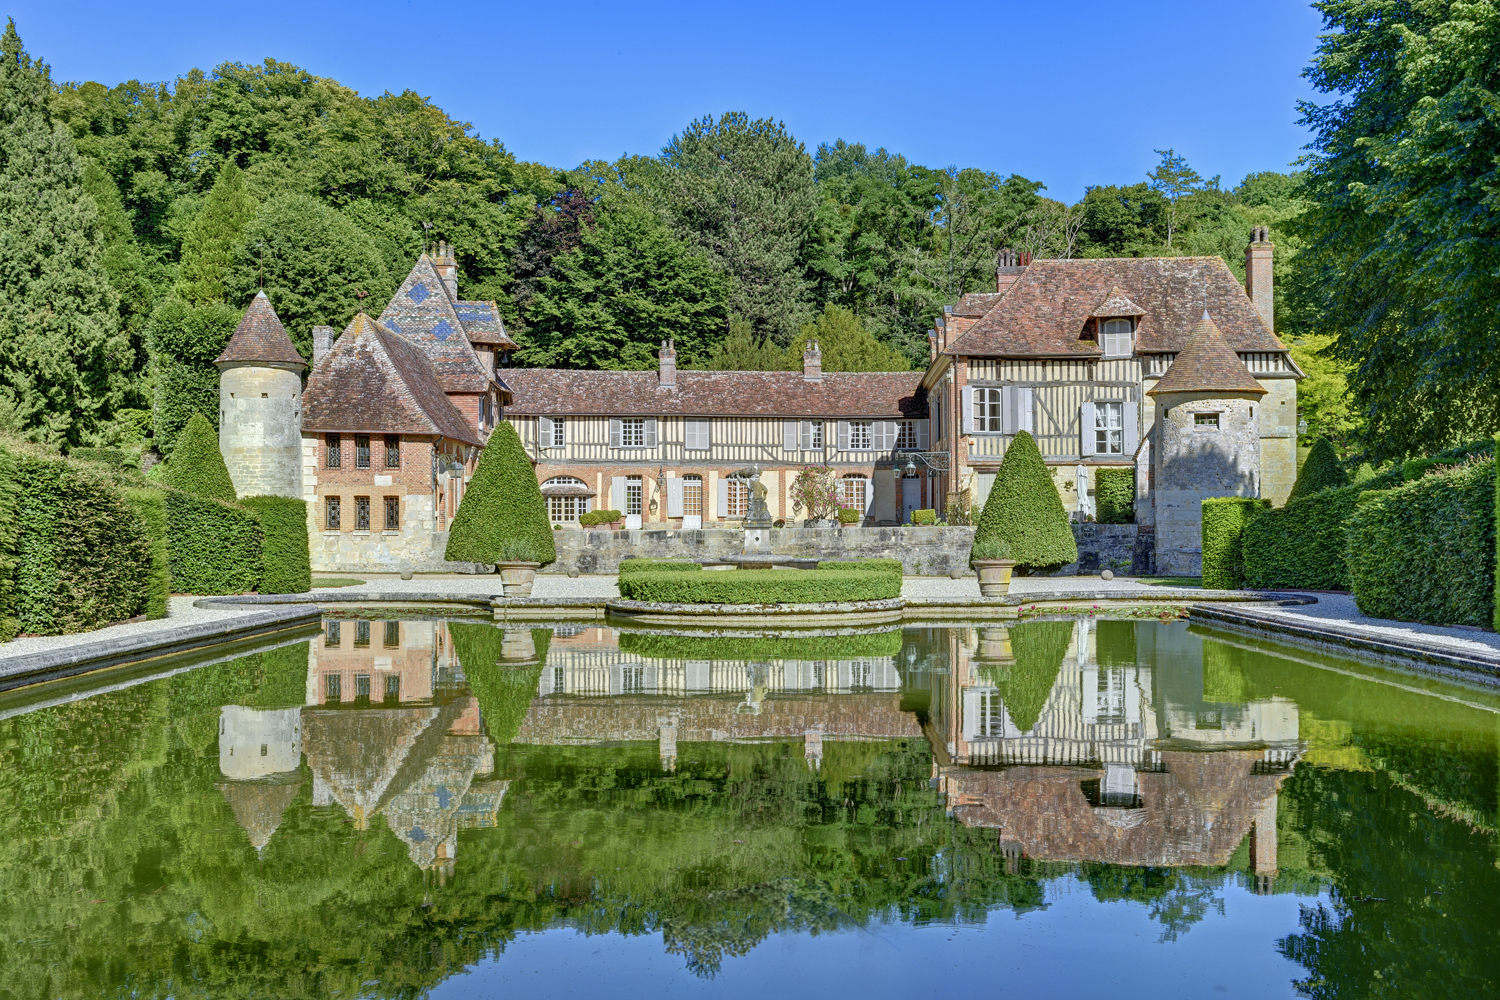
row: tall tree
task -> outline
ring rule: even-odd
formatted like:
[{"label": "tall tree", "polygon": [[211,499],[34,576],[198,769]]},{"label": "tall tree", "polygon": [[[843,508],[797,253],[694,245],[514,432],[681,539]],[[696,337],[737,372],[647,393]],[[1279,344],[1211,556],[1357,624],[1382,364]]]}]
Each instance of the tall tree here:
[{"label": "tall tree", "polygon": [[122,400],[131,363],[127,340],[119,331],[118,297],[110,285],[102,260],[104,249],[97,206],[83,186],[83,166],[67,129],[54,124],[47,109],[52,90],[47,65],[28,56],[11,20],[0,40],[0,422],[47,442],[85,443]]},{"label": "tall tree", "polygon": [[787,344],[807,310],[808,289],[802,256],[818,203],[812,158],[781,122],[768,119],[751,120],[740,111],[694,121],[663,148],[662,160],[667,169],[657,172],[662,202],[677,231],[702,247],[733,282],[728,299],[729,310],[748,319],[757,334]]},{"label": "tall tree", "polygon": [[1161,157],[1158,166],[1147,174],[1152,186],[1168,203],[1166,222],[1166,246],[1170,251],[1177,224],[1177,212],[1179,199],[1200,189],[1203,185],[1203,178],[1189,165],[1184,157],[1170,149],[1154,151]]},{"label": "tall tree", "polygon": [[833,372],[869,372],[908,371],[910,366],[905,356],[878,341],[856,315],[848,309],[829,303],[814,322],[805,324],[786,352],[784,368],[788,370],[801,371],[808,341],[816,340],[820,346],[822,370]]},{"label": "tall tree", "polygon": [[232,160],[225,163],[197,215],[187,230],[181,249],[180,274],[177,293],[190,303],[199,304],[226,300],[225,278],[234,261],[244,228],[256,214],[258,203],[245,187],[242,173]]}]

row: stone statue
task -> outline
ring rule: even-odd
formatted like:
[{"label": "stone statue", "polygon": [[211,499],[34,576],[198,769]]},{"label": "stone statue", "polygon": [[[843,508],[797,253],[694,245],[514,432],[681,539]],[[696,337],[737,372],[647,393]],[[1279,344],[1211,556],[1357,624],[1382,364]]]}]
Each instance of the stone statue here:
[{"label": "stone statue", "polygon": [[746,480],[750,491],[750,501],[745,523],[747,527],[770,527],[773,522],[766,501],[767,489],[760,479],[761,471],[758,467],[750,466],[731,473],[729,477]]}]

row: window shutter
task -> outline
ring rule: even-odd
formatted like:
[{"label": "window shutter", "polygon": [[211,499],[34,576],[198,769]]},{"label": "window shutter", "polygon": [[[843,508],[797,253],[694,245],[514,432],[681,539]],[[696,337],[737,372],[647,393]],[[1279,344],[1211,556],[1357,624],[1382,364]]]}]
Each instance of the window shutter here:
[{"label": "window shutter", "polygon": [[717,514],[721,519],[728,517],[728,491],[729,483],[725,478],[718,481]]},{"label": "window shutter", "polygon": [[875,497],[875,480],[871,478],[865,481],[866,488],[865,492],[866,502],[863,514],[866,519],[873,517],[873,509]]},{"label": "window shutter", "polygon": [[1006,434],[1015,434],[1019,428],[1017,412],[1017,395],[1016,388],[1012,386],[1001,387],[1002,419],[1001,431]]},{"label": "window shutter", "polygon": [[621,445],[622,427],[620,418],[610,418],[609,423],[609,447],[618,449]]},{"label": "window shutter", "polygon": [[1095,405],[1091,402],[1082,403],[1080,419],[1081,425],[1081,447],[1080,454],[1085,457],[1095,455],[1096,440],[1095,415]]},{"label": "window shutter", "polygon": [[610,502],[610,509],[623,512],[625,505],[625,477],[612,477],[611,481]]},{"label": "window shutter", "polygon": [[538,445],[542,448],[550,448],[552,444],[553,427],[551,417],[542,416],[538,418]]},{"label": "window shutter", "polygon": [[1018,416],[1019,415],[1018,429],[1035,435],[1035,396],[1033,387],[1018,387],[1016,391]]},{"label": "window shutter", "polygon": [[973,387],[964,387],[961,392],[962,434],[974,434]]},{"label": "window shutter", "polygon": [[803,419],[800,423],[800,446],[804,451],[812,448],[812,421]]},{"label": "window shutter", "polygon": [[667,494],[667,517],[684,517],[684,483],[680,477],[673,477],[666,480]]},{"label": "window shutter", "polygon": [[657,427],[658,423],[657,418],[652,417],[644,419],[644,445],[648,448],[655,448],[658,442]]},{"label": "window shutter", "polygon": [[849,440],[850,434],[849,421],[845,420],[841,420],[837,422],[837,446],[838,450],[843,451],[849,450]]},{"label": "window shutter", "polygon": [[710,420],[705,418],[687,420],[686,429],[686,446],[688,450],[703,451],[709,450],[711,446]]},{"label": "window shutter", "polygon": [[1124,452],[1126,456],[1134,456],[1139,444],[1139,422],[1138,403],[1131,401],[1126,401],[1123,408],[1124,437]]},{"label": "window shutter", "polygon": [[794,420],[783,420],[783,449],[786,451],[794,451],[798,450],[798,422]]},{"label": "window shutter", "polygon": [[927,451],[929,447],[929,420],[917,420],[915,423],[917,450]]}]

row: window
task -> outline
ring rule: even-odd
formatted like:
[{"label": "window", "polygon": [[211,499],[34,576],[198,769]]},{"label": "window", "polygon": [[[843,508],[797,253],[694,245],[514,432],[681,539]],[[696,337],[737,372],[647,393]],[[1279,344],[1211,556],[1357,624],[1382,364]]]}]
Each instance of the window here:
[{"label": "window", "polygon": [[857,510],[863,513],[867,507],[868,485],[868,479],[861,475],[852,475],[841,478],[838,488],[838,502],[840,507]]},{"label": "window", "polygon": [[711,431],[712,423],[711,419],[702,418],[685,420],[685,449],[693,451],[706,451],[711,449]]},{"label": "window", "polygon": [[748,514],[750,492],[748,484],[744,479],[725,479],[724,484],[726,500],[726,516],[731,518],[744,517]]},{"label": "window", "polygon": [[1096,402],[1094,406],[1095,417],[1096,455],[1122,455],[1124,451],[1124,402]]},{"label": "window", "polygon": [[396,620],[389,620],[384,623],[384,628],[383,645],[387,648],[399,648],[400,642],[400,622]]},{"label": "window", "polygon": [[641,693],[645,690],[644,665],[637,664],[621,667],[621,691],[626,694]]},{"label": "window", "polygon": [[354,679],[355,681],[355,701],[361,701],[368,702],[370,698],[371,684],[370,685],[371,678],[369,674],[357,674]]},{"label": "window", "polygon": [[897,431],[895,448],[900,449],[918,449],[918,443],[915,421],[898,421],[896,425]]},{"label": "window", "polygon": [[1111,319],[1103,322],[1101,328],[1101,346],[1105,357],[1123,357],[1133,354],[1132,339],[1133,321],[1129,319]]},{"label": "window", "polygon": [[[555,522],[567,522],[576,521],[580,515],[588,512],[591,508],[591,498],[587,496],[548,496],[547,502],[550,519]],[[586,484],[577,478],[564,476],[551,478],[543,486],[572,486],[586,489]]]},{"label": "window", "polygon": [[872,421],[851,421],[849,425],[849,450],[869,450],[872,446]]},{"label": "window", "polygon": [[1214,431],[1218,430],[1220,425],[1218,413],[1194,413],[1194,424],[1195,430],[1207,430]]},{"label": "window", "polygon": [[370,527],[370,498],[356,496],[355,500],[356,508],[356,517],[355,530],[368,531]]},{"label": "window", "polygon": [[623,418],[621,422],[621,447],[630,448],[645,447],[645,418]]},{"label": "window", "polygon": [[365,469],[370,468],[371,455],[370,448],[370,437],[366,435],[355,435],[356,459],[356,468]]},{"label": "window", "polygon": [[642,476],[632,476],[626,478],[625,489],[625,509],[623,513],[630,515],[638,515],[642,514],[643,483]]},{"label": "window", "polygon": [[820,450],[824,448],[824,426],[823,421],[817,420],[801,421],[801,448],[807,450]]},{"label": "window", "polygon": [[330,496],[325,498],[325,530],[336,531],[340,530],[341,501],[339,496]]},{"label": "window", "polygon": [[974,431],[980,433],[1000,433],[1004,431],[1003,418],[1003,394],[1001,388],[976,388],[973,393],[973,407]]},{"label": "window", "polygon": [[975,721],[975,738],[1001,739],[1004,735],[1003,718],[1003,705],[999,690],[989,689],[978,692],[978,715]]},{"label": "window", "polygon": [[393,531],[400,529],[400,499],[396,496],[385,496],[384,501],[384,530]]},{"label": "window", "polygon": [[341,646],[341,623],[337,621],[328,621],[326,628],[325,646],[335,648]]},{"label": "window", "polygon": [[701,516],[703,512],[703,482],[701,476],[695,475],[685,475],[683,479],[683,513],[687,516]]},{"label": "window", "polygon": [[384,700],[389,703],[394,702],[399,702],[400,698],[400,685],[401,679],[399,674],[387,674],[384,679]]},{"label": "window", "polygon": [[354,646],[359,647],[368,647],[370,644],[370,622],[367,620],[361,620],[356,622]]},{"label": "window", "polygon": [[341,675],[335,673],[325,674],[325,690],[326,694],[325,701],[331,703],[337,703],[341,701]]},{"label": "window", "polygon": [[326,434],[325,439],[325,468],[341,468],[341,436],[337,434]]},{"label": "window", "polygon": [[384,463],[386,468],[399,468],[401,464],[400,435],[385,435],[384,439],[385,453]]},{"label": "window", "polygon": [[551,419],[551,437],[550,446],[556,448],[561,448],[565,446],[566,442],[566,424],[564,418],[560,417],[555,417]]}]

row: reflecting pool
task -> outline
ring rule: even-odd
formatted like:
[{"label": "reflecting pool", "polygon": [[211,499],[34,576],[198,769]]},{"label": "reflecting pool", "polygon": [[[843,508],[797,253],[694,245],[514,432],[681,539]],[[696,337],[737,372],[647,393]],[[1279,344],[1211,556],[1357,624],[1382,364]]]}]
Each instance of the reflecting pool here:
[{"label": "reflecting pool", "polygon": [[1166,621],[1073,620],[831,636],[707,637],[581,626],[506,630],[481,621],[330,619],[314,636],[169,674],[92,681],[92,688],[32,689],[0,697],[0,1000],[51,997],[786,996],[1475,997],[1500,995],[1500,693]]}]

